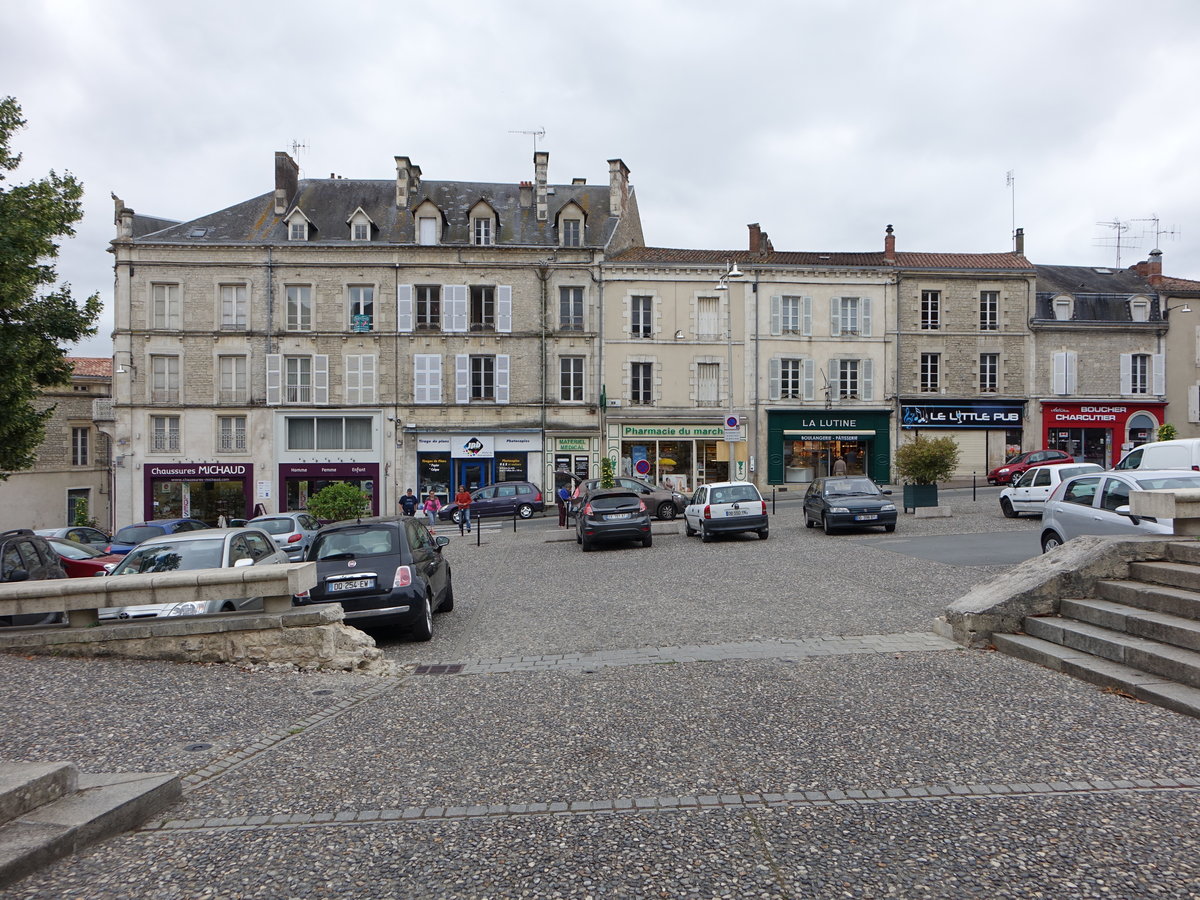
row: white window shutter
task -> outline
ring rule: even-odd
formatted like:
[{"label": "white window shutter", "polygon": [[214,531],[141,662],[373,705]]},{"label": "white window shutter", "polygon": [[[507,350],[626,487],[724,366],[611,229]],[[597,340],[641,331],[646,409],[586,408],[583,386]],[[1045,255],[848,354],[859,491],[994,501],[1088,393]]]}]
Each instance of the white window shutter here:
[{"label": "white window shutter", "polygon": [[778,401],[781,397],[781,361],[777,358],[771,358],[768,364],[769,398],[772,401]]},{"label": "white window shutter", "polygon": [[1152,393],[1161,396],[1165,393],[1165,359],[1164,354],[1155,354],[1151,357],[1152,373]]},{"label": "white window shutter", "polygon": [[362,357],[358,355],[345,355],[345,395],[347,404],[355,404],[361,402],[361,376],[360,361]]},{"label": "white window shutter", "polygon": [[499,285],[496,290],[496,331],[504,333],[512,333],[512,286]]},{"label": "white window shutter", "polygon": [[1069,351],[1065,353],[1066,359],[1066,393],[1072,395],[1077,394],[1077,353],[1074,351]]},{"label": "white window shutter", "polygon": [[1188,421],[1192,423],[1200,422],[1200,383],[1188,386]]},{"label": "white window shutter", "polygon": [[772,295],[770,299],[770,332],[773,336],[782,334],[781,315],[782,298],[778,295]]},{"label": "white window shutter", "polygon": [[1125,353],[1120,355],[1120,383],[1119,392],[1123,395],[1129,395],[1132,391],[1132,354]]},{"label": "white window shutter", "polygon": [[802,362],[802,391],[803,399],[808,400],[813,400],[815,395],[815,361],[812,359],[804,359]]},{"label": "white window shutter", "polygon": [[466,404],[470,402],[470,357],[466,354],[457,354],[455,358],[455,404]]},{"label": "white window shutter", "polygon": [[266,359],[266,404],[271,405],[279,405],[281,401],[282,361],[282,354],[267,354]]},{"label": "white window shutter", "polygon": [[413,285],[397,285],[397,331],[403,333],[411,332],[413,328]]},{"label": "white window shutter", "polygon": [[360,402],[372,404],[376,402],[376,358],[374,354],[360,355]]},{"label": "white window shutter", "polygon": [[510,355],[496,355],[495,360],[495,394],[497,403],[508,404],[510,395]]},{"label": "white window shutter", "polygon": [[413,401],[416,405],[429,403],[428,374],[428,365],[429,355],[421,354],[413,354]]},{"label": "white window shutter", "polygon": [[841,336],[841,319],[840,298],[835,297],[830,299],[830,306],[831,336]]},{"label": "white window shutter", "polygon": [[1200,325],[1195,327],[1196,365],[1200,367]]},{"label": "white window shutter", "polygon": [[328,405],[329,401],[328,394],[328,355],[315,355],[312,357],[313,363],[313,396],[315,405]]},{"label": "white window shutter", "polygon": [[442,357],[438,355],[433,355],[428,358],[427,364],[428,390],[428,402],[439,404],[443,403],[442,388]]},{"label": "white window shutter", "polygon": [[872,303],[870,298],[865,297],[860,299],[860,332],[862,336],[871,336],[872,332],[872,324],[871,309]]},{"label": "white window shutter", "polygon": [[801,334],[805,336],[812,336],[812,320],[813,304],[811,296],[805,296],[801,298]]},{"label": "white window shutter", "polygon": [[865,359],[861,361],[861,369],[862,373],[861,382],[861,399],[865,401],[873,400],[873,360],[869,359]]},{"label": "white window shutter", "polygon": [[468,287],[464,285],[447,285],[444,290],[445,314],[443,318],[445,332],[468,332],[469,294]]},{"label": "white window shutter", "polygon": [[1066,384],[1066,352],[1055,352],[1053,355],[1053,367],[1051,392],[1056,395],[1064,395],[1067,393]]}]

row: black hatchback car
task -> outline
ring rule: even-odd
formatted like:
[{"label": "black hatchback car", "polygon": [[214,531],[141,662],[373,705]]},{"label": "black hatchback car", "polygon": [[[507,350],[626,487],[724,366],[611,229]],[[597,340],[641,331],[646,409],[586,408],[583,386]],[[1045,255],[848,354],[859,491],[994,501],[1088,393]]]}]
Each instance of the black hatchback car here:
[{"label": "black hatchback car", "polygon": [[590,552],[597,541],[639,540],[644,548],[652,546],[651,520],[644,501],[634,491],[626,489],[595,490],[590,494],[576,516],[577,540],[584,552]]},{"label": "black hatchback car", "polygon": [[828,535],[839,529],[868,526],[882,526],[888,533],[895,530],[897,519],[897,507],[889,498],[891,490],[881,490],[870,478],[859,476],[832,476],[818,478],[811,483],[804,499],[805,527],[821,526]]},{"label": "black hatchback car", "polygon": [[317,564],[317,585],[295,599],[297,605],[339,602],[344,609],[346,623],[354,625],[408,628],[415,640],[426,641],[432,637],[433,613],[450,611],[455,605],[450,566],[441,551],[450,539],[433,536],[423,521],[408,517],[373,517],[334,523],[321,529],[314,538],[305,560]]}]

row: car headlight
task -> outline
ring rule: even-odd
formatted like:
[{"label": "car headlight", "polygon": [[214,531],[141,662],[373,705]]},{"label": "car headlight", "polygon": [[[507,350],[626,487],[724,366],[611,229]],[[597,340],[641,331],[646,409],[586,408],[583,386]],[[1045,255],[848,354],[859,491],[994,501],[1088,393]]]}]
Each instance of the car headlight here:
[{"label": "car headlight", "polygon": [[1010,469],[1006,467],[997,470],[998,474],[1004,474],[1009,473]]},{"label": "car headlight", "polygon": [[831,513],[847,514],[851,511],[847,508],[843,507],[830,507],[828,511]]},{"label": "car headlight", "polygon": [[881,511],[886,512],[895,512],[896,508],[895,504],[889,503],[885,504],[881,507]]},{"label": "car headlight", "polygon": [[190,615],[199,615],[205,613],[205,603],[201,601],[188,601],[173,605],[164,612],[160,611],[159,616],[169,616],[167,617]]}]

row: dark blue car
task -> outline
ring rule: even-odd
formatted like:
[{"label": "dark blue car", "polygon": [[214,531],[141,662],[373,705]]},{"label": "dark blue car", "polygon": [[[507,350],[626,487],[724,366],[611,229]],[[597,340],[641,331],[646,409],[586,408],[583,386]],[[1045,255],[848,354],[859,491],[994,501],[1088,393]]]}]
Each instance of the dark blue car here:
[{"label": "dark blue car", "polygon": [[113,537],[106,553],[124,555],[143,541],[165,535],[206,529],[210,527],[206,522],[190,518],[174,518],[170,519],[153,520],[122,527]]}]

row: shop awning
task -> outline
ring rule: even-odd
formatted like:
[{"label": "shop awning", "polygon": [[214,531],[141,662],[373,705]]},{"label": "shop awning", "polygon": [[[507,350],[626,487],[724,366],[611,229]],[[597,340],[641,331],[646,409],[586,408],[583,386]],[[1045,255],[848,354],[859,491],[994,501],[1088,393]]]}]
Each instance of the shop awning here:
[{"label": "shop awning", "polygon": [[794,440],[829,441],[839,440],[844,441],[858,441],[867,437],[875,437],[877,432],[872,429],[799,429],[795,430],[783,430],[783,437]]}]

